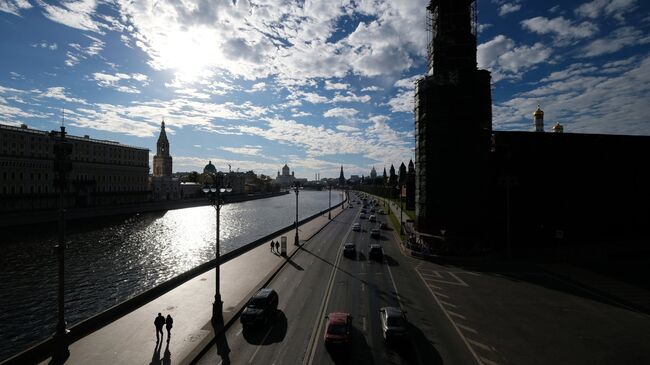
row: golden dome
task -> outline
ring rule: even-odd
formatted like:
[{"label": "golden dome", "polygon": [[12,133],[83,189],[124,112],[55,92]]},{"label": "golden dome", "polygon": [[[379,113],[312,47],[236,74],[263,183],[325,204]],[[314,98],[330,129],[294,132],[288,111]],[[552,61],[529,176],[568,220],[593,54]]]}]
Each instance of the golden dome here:
[{"label": "golden dome", "polygon": [[541,109],[539,103],[538,106],[536,110],[533,114],[534,117],[542,117],[544,116],[544,112]]},{"label": "golden dome", "polygon": [[562,133],[563,131],[563,127],[559,122],[555,124],[553,128],[552,128],[554,132],[558,133]]}]

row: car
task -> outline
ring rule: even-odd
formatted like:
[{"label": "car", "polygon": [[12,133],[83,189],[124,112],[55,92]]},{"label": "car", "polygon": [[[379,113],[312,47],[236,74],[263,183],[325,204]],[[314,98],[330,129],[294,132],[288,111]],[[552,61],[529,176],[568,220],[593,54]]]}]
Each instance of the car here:
[{"label": "car", "polygon": [[365,207],[361,209],[361,213],[367,213],[366,209],[365,208]]},{"label": "car", "polygon": [[370,257],[368,258],[380,260],[383,258],[383,248],[378,244],[371,244],[370,247],[368,255]]},{"label": "car", "polygon": [[360,231],[360,223],[354,223],[352,228],[354,232],[355,231]]},{"label": "car", "polygon": [[359,218],[361,219],[365,219],[366,218],[365,214],[361,213],[363,214],[360,214]]},{"label": "car", "polygon": [[375,208],[371,208],[370,211],[370,213],[375,213],[376,212]]},{"label": "car", "polygon": [[374,215],[370,215],[368,219],[369,219],[370,222],[376,222],[376,216]]},{"label": "car", "polygon": [[370,236],[374,238],[379,238],[380,236],[380,230],[377,228],[372,228],[370,232]]},{"label": "car", "polygon": [[276,291],[270,288],[262,288],[248,301],[240,317],[240,321],[244,327],[254,326],[268,323],[272,316],[276,314],[278,303],[278,295]]},{"label": "car", "polygon": [[379,228],[382,229],[387,229],[387,227],[386,223],[382,222],[379,223]]},{"label": "car", "polygon": [[406,339],[407,333],[407,322],[404,313],[400,308],[394,307],[384,307],[380,309],[380,318],[382,331],[385,342],[395,342]]},{"label": "car", "polygon": [[327,320],[324,338],[325,346],[329,349],[333,348],[336,346],[346,346],[350,344],[351,340],[351,317],[349,313],[339,312],[333,312],[326,316]]},{"label": "car", "polygon": [[356,246],[354,243],[350,242],[344,244],[343,253],[344,256],[354,256],[356,253]]}]

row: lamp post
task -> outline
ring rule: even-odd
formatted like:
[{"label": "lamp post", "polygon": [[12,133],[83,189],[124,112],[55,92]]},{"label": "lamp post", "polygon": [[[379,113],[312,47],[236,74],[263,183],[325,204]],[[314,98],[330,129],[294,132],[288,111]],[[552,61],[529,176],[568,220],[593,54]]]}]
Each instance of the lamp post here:
[{"label": "lamp post", "polygon": [[403,222],[402,217],[403,209],[402,196],[401,185],[398,185],[396,188],[398,191],[400,206],[400,235],[404,234],[403,233]]},{"label": "lamp post", "polygon": [[296,208],[295,229],[295,234],[294,245],[299,246],[298,222],[298,198],[299,192],[302,188],[298,182],[296,181],[292,187],[290,188],[295,192],[296,198]]},{"label": "lamp post", "polygon": [[232,191],[232,187],[228,185],[224,187],[217,183],[217,179],[215,174],[211,175],[213,181],[212,185],[205,184],[202,190],[208,197],[212,206],[215,208],[216,214],[216,246],[215,253],[216,257],[215,292],[215,299],[213,306],[212,320],[211,320],[216,336],[220,332],[223,326],[223,317],[222,313],[223,305],[220,292],[220,242],[219,238],[220,230],[220,209],[224,202],[223,200],[222,193],[228,193]]},{"label": "lamp post", "polygon": [[66,329],[64,301],[64,261],[65,239],[65,223],[64,192],[67,188],[67,180],[66,176],[73,168],[68,156],[72,153],[72,144],[65,139],[65,127],[61,125],[59,137],[57,139],[57,133],[53,131],[50,136],[55,139],[54,144],[54,168],[57,173],[55,184],[59,192],[59,222],[57,251],[58,265],[58,317],[55,335],[54,336],[54,349],[52,357],[52,363],[57,364],[63,363],[70,355],[67,336],[69,331]]},{"label": "lamp post", "polygon": [[330,184],[328,184],[329,196],[328,219],[331,220],[331,195],[332,185]]}]

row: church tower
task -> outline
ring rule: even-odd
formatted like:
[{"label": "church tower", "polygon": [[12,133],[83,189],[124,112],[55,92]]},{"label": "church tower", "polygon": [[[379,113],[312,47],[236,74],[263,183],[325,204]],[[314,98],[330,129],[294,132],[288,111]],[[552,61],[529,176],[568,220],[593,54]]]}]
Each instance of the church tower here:
[{"label": "church tower", "polygon": [[344,186],[346,181],[345,176],[344,178],[343,168],[342,164],[340,170],[339,182],[339,186]]},{"label": "church tower", "polygon": [[429,34],[427,75],[417,82],[415,93],[415,105],[416,162],[416,185],[415,189],[416,231],[439,236],[442,229],[449,235],[469,238],[485,230],[481,229],[487,191],[487,166],[489,159],[492,116],[491,105],[490,73],[485,70],[478,70],[476,52],[477,38],[476,0],[430,0],[427,8],[428,14],[427,25]]},{"label": "church tower", "polygon": [[539,105],[538,106],[536,110],[533,114],[535,131],[538,132],[544,132],[544,113],[541,109]]},{"label": "church tower", "polygon": [[172,174],[172,157],[170,156],[169,143],[166,135],[164,119],[161,124],[161,129],[159,137],[157,143],[157,152],[153,159],[153,176],[160,177],[166,177],[171,178]]}]

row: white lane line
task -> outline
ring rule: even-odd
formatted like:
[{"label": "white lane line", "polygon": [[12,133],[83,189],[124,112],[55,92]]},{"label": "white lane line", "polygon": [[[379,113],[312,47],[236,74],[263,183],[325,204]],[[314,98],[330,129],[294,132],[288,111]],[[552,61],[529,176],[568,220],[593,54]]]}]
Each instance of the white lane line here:
[{"label": "white lane line", "polygon": [[493,350],[494,349],[489,346],[484,344],[468,338],[468,342],[475,346],[480,348],[486,351],[492,352]]},{"label": "white lane line", "polygon": [[392,274],[392,270],[391,270],[389,265],[385,266],[387,267],[391,281],[392,284],[395,292],[396,298],[400,307],[400,308],[403,312],[404,310],[398,290],[397,290],[394,278]]},{"label": "white lane line", "polygon": [[449,297],[450,296],[440,293],[436,293],[434,294],[448,299]]},{"label": "white lane line", "polygon": [[469,285],[461,279],[457,275],[452,272],[449,272],[449,274],[457,280],[460,285],[467,287],[469,287]]},{"label": "white lane line", "polygon": [[484,358],[486,357],[481,357],[481,361],[482,360],[484,364],[489,365],[499,365],[499,364],[491,360]]},{"label": "white lane line", "polygon": [[[255,357],[259,351],[263,346],[259,345],[261,346],[257,346],[255,351],[249,360],[248,364],[252,364],[255,362],[253,362]],[[267,338],[271,332],[273,328],[273,326],[271,326],[263,338],[261,342],[262,344],[265,343]]]},{"label": "white lane line", "polygon": [[[484,365],[484,364],[475,352],[459,328],[453,320],[438,298],[438,294],[436,294],[428,285],[426,286],[445,315],[465,344],[471,354],[479,365]],[[423,281],[425,279],[420,275],[419,271],[415,270]]]},{"label": "white lane line", "polygon": [[466,317],[463,315],[447,310],[447,311],[450,315],[454,316],[463,320],[466,320]]},{"label": "white lane line", "polygon": [[336,257],[329,280],[327,288],[327,293],[320,306],[307,348],[305,353],[306,355],[303,360],[303,365],[309,365],[313,363],[316,350],[316,342],[318,338],[317,334],[321,332],[324,321],[323,320],[325,313],[334,285],[334,281],[342,255],[342,248],[347,240],[352,230],[352,224],[348,230],[337,251]]},{"label": "white lane line", "polygon": [[361,291],[364,292],[366,291],[366,284],[362,282],[361,285]]},{"label": "white lane line", "polygon": [[478,334],[478,332],[474,329],[464,325],[457,323],[456,325],[460,328],[464,330],[465,331],[470,332],[476,334]]},{"label": "white lane line", "polygon": [[366,331],[366,320],[365,316],[363,317],[362,318],[362,329],[365,334]]},{"label": "white lane line", "polygon": [[446,306],[454,308],[456,308],[458,307],[454,304],[447,302],[441,300],[440,302]]},{"label": "white lane line", "polygon": [[236,337],[240,335],[242,333],[243,329],[244,328],[240,328],[236,333],[235,335]]}]

